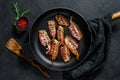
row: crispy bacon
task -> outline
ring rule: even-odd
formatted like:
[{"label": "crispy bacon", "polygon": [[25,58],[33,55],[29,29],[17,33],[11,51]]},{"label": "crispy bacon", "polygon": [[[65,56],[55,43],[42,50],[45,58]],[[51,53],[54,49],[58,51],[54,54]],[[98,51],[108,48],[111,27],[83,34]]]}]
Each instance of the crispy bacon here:
[{"label": "crispy bacon", "polygon": [[61,43],[59,44],[64,44],[64,28],[61,26],[59,26],[57,31],[57,35],[58,41]]},{"label": "crispy bacon", "polygon": [[56,33],[56,26],[55,21],[51,20],[49,21],[48,22],[48,26],[50,34],[50,36],[54,39],[55,39]]},{"label": "crispy bacon", "polygon": [[58,13],[55,17],[55,18],[57,21],[57,22],[60,26],[64,26],[68,27],[69,25],[68,21],[67,20],[63,15],[59,14]]},{"label": "crispy bacon", "polygon": [[54,61],[57,57],[58,55],[59,46],[59,42],[55,39],[54,39],[51,45],[51,48],[49,53],[50,57],[51,55],[52,65]]},{"label": "crispy bacon", "polygon": [[73,40],[70,36],[66,36],[65,38],[65,42],[67,46],[70,50],[76,57],[76,59],[79,59],[79,54],[77,50],[78,46],[78,45],[75,40]]},{"label": "crispy bacon", "polygon": [[81,40],[83,36],[82,32],[81,31],[79,28],[79,27],[72,19],[72,15],[70,18],[70,23],[69,30],[75,39],[76,37],[77,40]]},{"label": "crispy bacon", "polygon": [[39,38],[41,45],[45,47],[46,45],[47,47],[46,55],[47,54],[49,53],[51,48],[50,43],[50,39],[46,31],[47,30],[39,30]]},{"label": "crispy bacon", "polygon": [[62,58],[64,62],[66,62],[70,61],[70,52],[66,45],[64,45],[60,47],[60,53]]},{"label": "crispy bacon", "polygon": [[39,39],[41,43],[42,46],[46,46],[50,43],[50,39],[46,31],[47,30],[39,30]]}]

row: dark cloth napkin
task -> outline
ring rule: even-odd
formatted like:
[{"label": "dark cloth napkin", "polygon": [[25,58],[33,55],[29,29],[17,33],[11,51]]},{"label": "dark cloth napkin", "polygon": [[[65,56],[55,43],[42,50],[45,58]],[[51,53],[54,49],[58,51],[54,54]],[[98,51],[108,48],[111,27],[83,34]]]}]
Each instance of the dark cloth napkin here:
[{"label": "dark cloth napkin", "polygon": [[[111,42],[112,29],[111,25],[112,19],[111,21],[112,17],[112,14],[108,14],[108,15],[102,18],[98,18],[88,21],[89,29],[89,30],[91,33],[91,39],[92,39],[90,48],[88,52],[88,55],[86,59],[82,64],[75,68],[75,69],[63,72],[63,79],[66,80],[84,80],[81,77],[89,75],[92,73],[93,73],[102,67],[106,58],[106,56],[109,50]],[[87,80],[89,80],[88,78]]]}]

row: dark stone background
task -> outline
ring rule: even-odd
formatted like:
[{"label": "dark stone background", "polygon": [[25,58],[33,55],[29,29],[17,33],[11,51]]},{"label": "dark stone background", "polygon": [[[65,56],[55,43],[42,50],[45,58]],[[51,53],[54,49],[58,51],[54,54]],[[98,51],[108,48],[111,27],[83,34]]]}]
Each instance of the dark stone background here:
[{"label": "dark stone background", "polygon": [[[42,75],[38,70],[25,61],[14,55],[9,51],[5,48],[5,44],[9,38],[13,37],[22,45],[24,44],[27,33],[30,29],[33,23],[40,14],[52,8],[55,8],[59,7],[68,8],[72,9],[78,12],[84,16],[87,20],[91,20],[95,18],[103,17],[104,16],[110,12],[112,13],[118,11],[120,11],[120,0],[0,0],[0,80],[63,80],[62,77],[62,72],[59,72],[48,70],[51,76],[50,78],[47,78]],[[113,21],[112,25],[113,29],[113,32],[111,46],[109,53],[108,55],[107,53],[107,58],[105,64],[102,69],[95,74],[90,76],[93,77],[89,80],[120,80],[120,38],[120,20],[115,20],[117,21]],[[13,34],[15,33],[12,33],[12,27],[11,25],[15,16],[11,8],[11,3],[14,3],[12,2],[17,2],[21,9],[22,10],[29,8],[31,10],[30,14],[26,15],[29,20],[29,23],[27,31],[22,37],[18,37]]]}]

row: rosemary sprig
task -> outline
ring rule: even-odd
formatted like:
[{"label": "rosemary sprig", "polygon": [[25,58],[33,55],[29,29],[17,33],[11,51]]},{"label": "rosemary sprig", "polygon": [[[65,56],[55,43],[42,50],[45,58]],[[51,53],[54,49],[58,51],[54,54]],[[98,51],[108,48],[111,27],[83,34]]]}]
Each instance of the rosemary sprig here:
[{"label": "rosemary sprig", "polygon": [[13,8],[13,12],[14,11],[16,15],[15,19],[16,17],[16,20],[18,20],[20,16],[19,14],[19,10],[20,10],[17,3],[18,2],[12,4]]},{"label": "rosemary sprig", "polygon": [[24,10],[21,14],[21,18],[22,17],[30,12],[30,9],[26,9],[28,10]]},{"label": "rosemary sprig", "polygon": [[19,18],[24,16],[30,12],[30,9],[28,9],[24,10],[20,15],[20,9],[17,3],[18,2],[14,3],[13,2],[12,6],[14,13],[15,11],[16,16],[13,23],[13,26],[16,26],[16,24]]}]

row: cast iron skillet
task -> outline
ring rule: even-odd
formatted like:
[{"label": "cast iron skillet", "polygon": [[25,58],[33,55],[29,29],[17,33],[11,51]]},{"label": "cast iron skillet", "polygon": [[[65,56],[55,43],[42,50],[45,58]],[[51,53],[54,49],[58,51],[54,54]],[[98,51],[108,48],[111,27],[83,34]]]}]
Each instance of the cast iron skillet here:
[{"label": "cast iron skillet", "polygon": [[[35,58],[38,62],[44,66],[49,69],[60,71],[63,71],[72,69],[76,67],[82,63],[87,55],[91,43],[91,39],[89,29],[88,31],[88,26],[87,22],[84,17],[74,11],[68,9],[58,8],[57,9],[53,9],[46,12],[39,16],[35,22],[34,23],[31,29],[29,36],[30,42],[30,46],[32,50],[32,52]],[[45,54],[46,48],[42,46],[41,45],[39,40],[38,33],[40,29],[44,29],[47,30],[48,34],[49,34],[49,33],[48,29],[47,24],[49,20],[55,20],[55,16],[58,12],[59,13],[65,16],[65,17],[69,22],[70,16],[73,16],[73,21],[75,21],[79,26],[79,27],[81,30],[83,34],[83,39],[80,41],[75,40],[79,43],[79,46],[78,51],[80,55],[80,59],[78,60],[76,60],[74,55],[71,52],[71,59],[68,63],[64,63],[60,55],[60,53],[57,58],[54,62],[54,65],[52,65],[51,60],[49,56]],[[66,27],[65,29],[64,27],[65,31],[65,35],[70,35],[71,37],[71,34]],[[56,24],[58,28],[58,24],[56,22]]]}]

